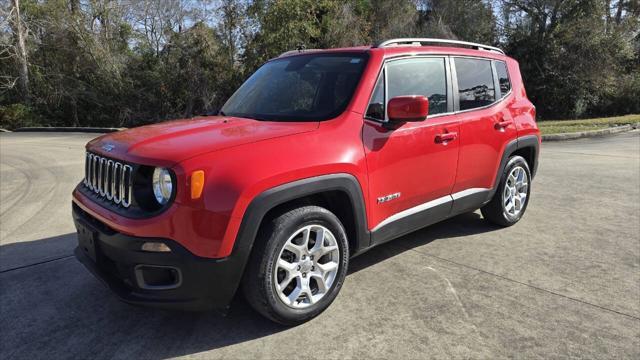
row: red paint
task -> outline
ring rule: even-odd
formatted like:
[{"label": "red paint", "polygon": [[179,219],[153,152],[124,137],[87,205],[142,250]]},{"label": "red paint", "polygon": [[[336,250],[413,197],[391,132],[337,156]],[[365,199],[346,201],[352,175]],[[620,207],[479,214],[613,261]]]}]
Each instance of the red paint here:
[{"label": "red paint", "polygon": [[[516,61],[498,53],[458,48],[421,46],[397,46],[385,48],[364,47],[338,50],[369,52],[368,64],[352,99],[344,112],[336,118],[321,122],[272,122],[230,117],[207,117],[161,123],[105,135],[89,142],[87,150],[138,164],[171,167],[177,178],[175,201],[168,210],[155,217],[139,220],[126,218],[104,209],[77,191],[73,194],[74,202],[110,227],[125,234],[143,237],[164,237],[178,241],[196,255],[215,258],[228,256],[231,252],[242,218],[249,203],[259,194],[270,188],[304,178],[335,173],[350,173],[357,179],[364,194],[368,225],[371,230],[386,218],[400,211],[458,191],[474,187],[492,187],[502,151],[508,142],[519,136],[539,133],[535,121],[535,109],[526,96]],[[507,62],[513,89],[504,100],[486,109],[432,117],[423,121],[405,122],[391,130],[363,117],[380,70],[386,58],[419,54],[430,54],[478,56]],[[204,191],[199,199],[191,199],[189,186],[191,173],[196,170],[204,170]],[[389,109],[400,117],[426,113],[423,101],[413,101],[406,107],[390,105]],[[377,205],[377,197],[401,192],[401,198]],[[105,153],[100,147],[106,143],[117,145],[113,152]]]},{"label": "red paint", "polygon": [[429,100],[423,96],[399,96],[391,99],[388,104],[388,116],[391,121],[424,121],[428,114]]}]

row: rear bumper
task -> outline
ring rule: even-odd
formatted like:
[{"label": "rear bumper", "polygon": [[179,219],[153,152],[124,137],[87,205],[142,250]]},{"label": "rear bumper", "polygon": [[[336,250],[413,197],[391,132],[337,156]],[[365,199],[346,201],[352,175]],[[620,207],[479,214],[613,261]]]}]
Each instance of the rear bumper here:
[{"label": "rear bumper", "polygon": [[[222,312],[226,311],[237,289],[244,266],[242,257],[232,255],[226,258],[214,259],[198,257],[176,242],[168,239],[158,238],[144,238],[125,235],[108,227],[73,203],[73,218],[78,234],[78,246],[75,251],[75,255],[78,260],[121,299],[127,303],[171,309],[200,311],[214,309]],[[149,252],[141,250],[142,244],[149,241],[163,243],[170,248],[171,252]]]}]

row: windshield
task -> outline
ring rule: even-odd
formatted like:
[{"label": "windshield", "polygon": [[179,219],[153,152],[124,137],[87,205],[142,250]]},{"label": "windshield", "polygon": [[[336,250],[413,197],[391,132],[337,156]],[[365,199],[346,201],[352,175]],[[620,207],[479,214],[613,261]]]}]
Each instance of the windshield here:
[{"label": "windshield", "polygon": [[325,54],[311,54],[273,60],[263,65],[231,96],[222,109],[223,115],[274,121],[319,121],[334,118],[343,112],[350,100],[362,74],[366,61],[366,53],[327,53]]}]

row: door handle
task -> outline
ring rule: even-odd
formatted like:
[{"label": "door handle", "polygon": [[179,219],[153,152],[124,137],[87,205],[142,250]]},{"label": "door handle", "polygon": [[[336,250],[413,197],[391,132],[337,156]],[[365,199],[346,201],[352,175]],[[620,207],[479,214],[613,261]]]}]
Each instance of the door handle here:
[{"label": "door handle", "polygon": [[512,124],[513,124],[513,120],[505,120],[495,123],[495,129],[497,130],[501,130],[507,127]]},{"label": "door handle", "polygon": [[435,140],[436,143],[442,143],[446,144],[447,142],[455,140],[457,137],[457,132],[450,132],[448,133],[440,134],[436,135]]}]

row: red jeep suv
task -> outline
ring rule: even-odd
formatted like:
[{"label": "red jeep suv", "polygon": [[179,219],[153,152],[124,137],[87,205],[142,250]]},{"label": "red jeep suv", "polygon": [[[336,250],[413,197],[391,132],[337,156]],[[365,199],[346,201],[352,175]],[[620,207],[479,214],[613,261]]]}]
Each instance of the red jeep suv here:
[{"label": "red jeep suv", "polygon": [[480,209],[486,220],[505,227],[515,224],[525,213],[538,160],[540,137],[535,120],[535,108],[527,98],[517,62],[498,48],[474,43],[436,39],[397,39],[366,47],[288,52],[263,64],[228,100],[218,115],[160,123],[104,135],[87,143],[85,177],[73,192],[73,216],[78,234],[77,258],[127,303],[182,309],[226,309],[239,287],[255,310],[277,322],[290,325],[307,321],[325,310],[339,293],[347,274],[349,259],[377,245],[455,215]]}]

